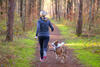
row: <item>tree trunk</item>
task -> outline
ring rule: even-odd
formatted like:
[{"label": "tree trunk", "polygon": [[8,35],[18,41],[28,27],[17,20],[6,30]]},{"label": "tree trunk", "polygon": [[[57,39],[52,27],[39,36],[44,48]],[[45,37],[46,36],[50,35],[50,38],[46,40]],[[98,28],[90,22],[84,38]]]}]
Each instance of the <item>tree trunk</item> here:
[{"label": "tree trunk", "polygon": [[0,0],[0,6],[2,9],[3,1],[3,0]]},{"label": "tree trunk", "polygon": [[59,22],[60,20],[60,14],[61,16],[60,11],[60,0],[58,0],[58,16],[57,14],[58,18]]},{"label": "tree trunk", "polygon": [[15,0],[9,0],[9,4],[8,13],[8,17],[7,28],[7,32],[6,41],[13,41],[13,29],[14,17],[15,4]]},{"label": "tree trunk", "polygon": [[89,32],[91,32],[93,25],[94,21],[95,9],[95,0],[92,0],[90,5],[89,18]]},{"label": "tree trunk", "polygon": [[89,12],[89,32],[91,30],[91,26],[92,18],[92,2],[90,0]]},{"label": "tree trunk", "polygon": [[57,21],[58,10],[57,12],[57,0],[55,0],[55,17]]},{"label": "tree trunk", "polygon": [[20,0],[20,17],[22,17],[22,13],[23,7],[23,0]]},{"label": "tree trunk", "polygon": [[79,15],[77,25],[76,32],[77,36],[80,36],[82,33],[82,27],[83,19],[82,12],[83,4],[83,0],[80,0],[79,13]]},{"label": "tree trunk", "polygon": [[44,6],[44,1],[46,0],[42,0],[41,3],[42,3],[41,6],[41,10],[43,10]]},{"label": "tree trunk", "polygon": [[71,18],[72,13],[72,9],[73,5],[72,0],[68,0],[67,5],[67,18],[70,20],[72,20],[72,16]]},{"label": "tree trunk", "polygon": [[51,3],[52,7],[52,17],[54,20],[55,15],[54,10],[54,0],[52,0],[52,5]]},{"label": "tree trunk", "polygon": [[97,0],[97,12],[100,8],[100,0]]},{"label": "tree trunk", "polygon": [[23,26],[23,31],[25,31],[26,23],[26,0],[23,0],[23,4],[22,17],[22,26],[23,24],[22,28]]},{"label": "tree trunk", "polygon": [[8,5],[8,0],[6,0],[6,14],[8,11],[8,7],[7,9]]},{"label": "tree trunk", "polygon": [[63,16],[66,20],[66,0],[64,0],[64,6],[63,4],[64,9]]},{"label": "tree trunk", "polygon": [[32,16],[31,15],[31,7],[32,3],[31,5],[31,0],[28,0],[28,11],[29,9],[28,13],[28,17]]},{"label": "tree trunk", "polygon": [[38,0],[38,4],[37,8],[38,12],[38,16],[40,16],[41,6],[41,4],[42,0]]}]

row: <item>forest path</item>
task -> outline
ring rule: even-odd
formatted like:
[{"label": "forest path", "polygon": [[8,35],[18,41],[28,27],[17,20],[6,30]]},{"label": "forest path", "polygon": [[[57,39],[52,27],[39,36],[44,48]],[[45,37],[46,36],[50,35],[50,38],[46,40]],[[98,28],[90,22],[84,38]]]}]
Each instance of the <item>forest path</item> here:
[{"label": "forest path", "polygon": [[[39,60],[40,56],[39,52],[40,48],[39,50],[39,44],[36,45],[38,45],[36,49],[37,54],[36,52],[36,58],[34,60],[36,61],[32,62],[32,67],[85,67],[81,64],[80,64],[79,60],[76,59],[73,53],[73,49],[68,49],[70,48],[66,47],[67,49],[67,55],[66,62],[65,63],[61,63],[61,62],[56,60],[56,57],[53,51],[49,51],[53,49],[51,48],[49,48],[47,54],[47,60],[44,62],[40,62]],[[57,26],[54,25],[55,30],[53,31],[55,32],[51,32],[49,44],[50,45],[53,41],[58,40],[61,42],[65,40],[64,39],[62,35],[60,33],[59,28],[58,30]]]}]

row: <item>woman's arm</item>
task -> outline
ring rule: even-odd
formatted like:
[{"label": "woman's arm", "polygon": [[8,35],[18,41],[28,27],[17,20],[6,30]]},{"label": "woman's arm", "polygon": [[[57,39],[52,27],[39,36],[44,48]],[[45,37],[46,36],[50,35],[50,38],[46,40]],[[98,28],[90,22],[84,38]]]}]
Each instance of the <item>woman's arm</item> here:
[{"label": "woman's arm", "polygon": [[54,31],[54,27],[52,25],[50,21],[49,20],[49,25],[52,31]]},{"label": "woman's arm", "polygon": [[38,34],[40,26],[39,22],[38,20],[37,25],[36,36],[38,36]]}]

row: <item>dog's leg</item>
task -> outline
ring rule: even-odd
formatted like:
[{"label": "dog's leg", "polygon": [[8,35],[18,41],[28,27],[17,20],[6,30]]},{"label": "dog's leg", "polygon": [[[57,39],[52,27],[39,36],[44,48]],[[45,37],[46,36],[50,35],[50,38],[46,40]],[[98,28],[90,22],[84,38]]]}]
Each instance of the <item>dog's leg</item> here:
[{"label": "dog's leg", "polygon": [[63,53],[62,52],[61,59],[61,63],[65,63],[66,57],[67,56]]},{"label": "dog's leg", "polygon": [[56,53],[56,59],[58,59],[58,55]]},{"label": "dog's leg", "polygon": [[64,60],[62,58],[61,63],[64,63]]},{"label": "dog's leg", "polygon": [[65,58],[63,57],[65,56],[61,56],[61,63],[64,63]]}]

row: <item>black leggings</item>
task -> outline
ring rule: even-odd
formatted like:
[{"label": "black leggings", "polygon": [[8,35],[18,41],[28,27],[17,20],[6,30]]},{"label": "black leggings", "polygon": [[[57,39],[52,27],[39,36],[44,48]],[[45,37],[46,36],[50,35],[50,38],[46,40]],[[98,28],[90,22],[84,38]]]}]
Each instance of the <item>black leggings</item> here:
[{"label": "black leggings", "polygon": [[40,53],[41,59],[43,59],[44,53],[44,51],[47,52],[47,49],[49,40],[49,36],[39,36],[38,39],[39,39],[40,49]]}]

